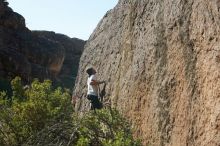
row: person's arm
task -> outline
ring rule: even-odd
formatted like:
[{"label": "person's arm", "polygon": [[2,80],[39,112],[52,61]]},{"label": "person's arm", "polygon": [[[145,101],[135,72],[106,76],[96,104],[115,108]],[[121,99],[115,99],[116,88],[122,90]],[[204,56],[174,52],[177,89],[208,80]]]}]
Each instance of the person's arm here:
[{"label": "person's arm", "polygon": [[105,83],[105,81],[101,81],[97,80],[95,75],[93,75],[92,74],[91,79],[90,85],[98,85],[104,83]]},{"label": "person's arm", "polygon": [[98,81],[93,79],[93,81],[92,79],[90,85],[97,85],[105,83],[105,81]]}]

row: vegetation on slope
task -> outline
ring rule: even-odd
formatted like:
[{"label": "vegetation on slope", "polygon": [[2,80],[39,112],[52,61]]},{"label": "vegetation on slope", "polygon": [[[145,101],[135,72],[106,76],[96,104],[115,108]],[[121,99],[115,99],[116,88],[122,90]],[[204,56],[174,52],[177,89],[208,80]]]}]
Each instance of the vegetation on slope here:
[{"label": "vegetation on slope", "polygon": [[131,146],[137,146],[141,144],[132,138],[132,131],[128,122],[120,114],[116,109],[109,109],[97,110],[96,112],[92,111],[85,113],[82,117],[73,112],[70,102],[71,97],[68,90],[64,90],[60,88],[53,88],[50,80],[46,80],[42,83],[35,79],[30,86],[23,86],[21,82],[21,78],[17,77],[11,82],[13,93],[12,97],[8,96],[5,91],[0,93],[0,146],[33,145],[46,146],[50,145],[69,146]]}]

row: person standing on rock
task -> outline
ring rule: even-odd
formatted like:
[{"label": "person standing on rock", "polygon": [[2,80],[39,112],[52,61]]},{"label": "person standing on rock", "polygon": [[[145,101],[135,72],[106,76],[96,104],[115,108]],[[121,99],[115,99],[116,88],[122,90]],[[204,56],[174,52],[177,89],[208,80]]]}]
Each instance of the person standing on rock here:
[{"label": "person standing on rock", "polygon": [[99,84],[102,84],[106,82],[104,81],[98,81],[96,78],[95,73],[96,75],[96,70],[93,68],[91,67],[86,70],[86,71],[89,76],[87,80],[88,90],[87,95],[87,99],[90,100],[91,104],[91,110],[100,109],[102,108],[102,103],[99,101],[98,96]]}]

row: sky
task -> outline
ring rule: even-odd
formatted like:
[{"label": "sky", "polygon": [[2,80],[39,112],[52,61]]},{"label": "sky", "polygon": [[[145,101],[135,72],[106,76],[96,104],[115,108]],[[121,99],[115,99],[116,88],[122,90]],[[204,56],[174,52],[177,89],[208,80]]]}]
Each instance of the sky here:
[{"label": "sky", "polygon": [[27,27],[31,30],[42,30],[53,31],[57,33],[61,33],[69,36],[70,37],[74,37],[82,39],[87,40],[99,22],[108,10],[112,9],[117,4],[118,0],[6,0],[9,2],[9,6],[16,12],[20,14],[25,18]]}]

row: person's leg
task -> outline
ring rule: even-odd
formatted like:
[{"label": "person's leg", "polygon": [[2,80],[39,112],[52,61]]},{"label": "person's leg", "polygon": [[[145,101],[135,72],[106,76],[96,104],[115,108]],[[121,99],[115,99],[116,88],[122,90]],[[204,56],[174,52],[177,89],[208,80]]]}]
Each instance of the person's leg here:
[{"label": "person's leg", "polygon": [[90,102],[90,110],[93,110],[94,108],[93,104],[93,100],[92,95],[87,95],[87,98]]},{"label": "person's leg", "polygon": [[90,100],[91,106],[91,110],[100,109],[102,108],[102,103],[99,101],[98,96],[93,95],[89,95],[88,94],[87,99]]},{"label": "person's leg", "polygon": [[99,101],[98,96],[94,96],[93,100],[94,98],[93,103],[95,109],[101,109],[102,107],[102,103]]}]

